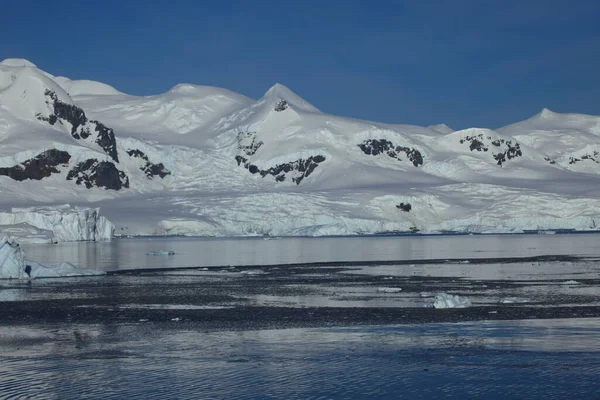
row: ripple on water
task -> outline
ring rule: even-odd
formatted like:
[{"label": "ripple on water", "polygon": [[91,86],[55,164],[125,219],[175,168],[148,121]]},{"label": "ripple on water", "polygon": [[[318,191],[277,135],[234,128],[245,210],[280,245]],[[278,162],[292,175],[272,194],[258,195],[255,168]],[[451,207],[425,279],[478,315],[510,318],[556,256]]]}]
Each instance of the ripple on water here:
[{"label": "ripple on water", "polygon": [[597,377],[600,373],[598,334],[600,330],[600,319],[585,320],[496,322],[457,324],[437,324],[321,329],[297,329],[266,331],[202,332],[191,326],[175,329],[173,325],[148,323],[122,325],[116,324],[64,327],[0,327],[0,397],[13,399],[24,398],[64,399],[97,398],[234,398],[238,399],[363,398],[408,398],[412,399],[480,397],[493,398],[519,397],[533,399],[593,397],[600,389]]}]

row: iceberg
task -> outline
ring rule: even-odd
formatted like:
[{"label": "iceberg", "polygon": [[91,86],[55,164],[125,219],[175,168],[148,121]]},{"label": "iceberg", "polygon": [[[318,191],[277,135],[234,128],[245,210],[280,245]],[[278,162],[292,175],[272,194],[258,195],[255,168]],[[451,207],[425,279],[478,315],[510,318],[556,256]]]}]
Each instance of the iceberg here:
[{"label": "iceberg", "polygon": [[20,246],[16,243],[12,243],[4,236],[0,242],[0,278],[7,279],[16,279],[23,278],[25,273],[25,260],[24,253]]},{"label": "iceberg", "polygon": [[154,250],[156,251],[151,251],[146,254],[152,256],[163,255],[174,255],[175,253],[174,251],[170,250]]},{"label": "iceberg", "polygon": [[435,300],[432,306],[437,309],[454,308],[466,308],[472,306],[471,302],[467,298],[456,295],[452,295],[445,293],[439,293],[435,295]]},{"label": "iceberg", "polygon": [[85,269],[79,268],[70,263],[66,262],[54,267],[44,265],[35,261],[27,260],[24,252],[18,243],[12,242],[5,236],[0,241],[0,279],[21,279],[42,278],[65,277],[101,275],[105,275],[104,271],[92,269]]},{"label": "iceberg", "polygon": [[526,298],[516,297],[507,297],[500,300],[501,305],[502,304],[524,303],[530,302],[528,301],[530,300]]},{"label": "iceberg", "polygon": [[29,243],[79,241],[111,241],[114,231],[114,225],[103,216],[101,216],[99,208],[74,207],[67,204],[53,207],[46,206],[25,208],[12,208],[10,212],[0,212],[0,234],[21,242]]},{"label": "iceberg", "polygon": [[377,287],[377,292],[390,293],[397,293],[403,290],[401,289],[403,288],[385,287],[379,287],[378,289]]}]

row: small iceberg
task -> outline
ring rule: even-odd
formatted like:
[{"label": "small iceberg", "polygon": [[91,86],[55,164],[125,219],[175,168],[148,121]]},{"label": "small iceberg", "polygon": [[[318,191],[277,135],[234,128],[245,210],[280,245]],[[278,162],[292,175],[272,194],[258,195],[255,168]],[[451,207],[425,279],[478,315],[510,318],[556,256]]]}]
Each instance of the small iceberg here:
[{"label": "small iceberg", "polygon": [[250,270],[245,270],[240,272],[241,274],[246,275],[263,275],[268,273],[264,271],[259,269],[252,269]]},{"label": "small iceberg", "polygon": [[100,275],[105,275],[105,271],[90,269],[85,269],[79,268],[72,264],[65,262],[57,266],[47,266],[37,262],[26,259],[24,252],[18,243],[10,242],[6,236],[0,240],[0,279],[20,279],[43,278],[66,277]]},{"label": "small iceberg", "polygon": [[401,289],[403,288],[382,287],[379,287],[378,289],[377,287],[377,292],[390,293],[397,293],[403,290]]},{"label": "small iceberg", "polygon": [[514,297],[508,297],[500,300],[500,303],[503,304],[523,303],[528,303],[529,301],[530,300],[526,298]]},{"label": "small iceberg", "polygon": [[154,250],[156,251],[151,251],[146,254],[152,256],[167,255],[174,255],[175,253],[174,251],[170,250]]},{"label": "small iceberg", "polygon": [[573,280],[569,280],[564,282],[560,283],[563,285],[581,285],[581,283],[577,281]]},{"label": "small iceberg", "polygon": [[445,293],[439,293],[435,295],[435,300],[432,306],[437,309],[456,308],[466,308],[472,305],[469,299],[456,295],[452,295]]}]

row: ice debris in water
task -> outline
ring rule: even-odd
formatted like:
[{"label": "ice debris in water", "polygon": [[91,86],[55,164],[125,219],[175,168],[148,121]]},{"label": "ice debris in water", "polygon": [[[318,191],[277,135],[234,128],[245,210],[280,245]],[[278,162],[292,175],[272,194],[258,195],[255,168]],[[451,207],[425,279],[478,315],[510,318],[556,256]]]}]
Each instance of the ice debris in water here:
[{"label": "ice debris in water", "polygon": [[435,300],[432,306],[437,309],[448,308],[464,308],[469,307],[473,304],[467,298],[456,295],[452,295],[445,293],[439,293],[435,295]]},{"label": "ice debris in water", "polygon": [[381,288],[377,288],[377,292],[390,293],[396,293],[402,291],[402,288],[383,287],[379,287]]},{"label": "ice debris in water", "polygon": [[500,303],[503,304],[521,303],[525,303],[529,302],[529,299],[517,297],[508,297],[500,300]]},{"label": "ice debris in water", "polygon": [[577,281],[573,280],[569,280],[561,283],[564,285],[580,285],[581,283]]},{"label": "ice debris in water", "polygon": [[259,269],[255,269],[251,270],[245,270],[240,272],[241,274],[248,275],[261,275],[266,274],[268,273],[264,271]]},{"label": "ice debris in water", "polygon": [[146,254],[149,255],[154,256],[159,255],[174,255],[175,253],[174,251],[170,250],[154,250],[156,251],[151,251]]}]

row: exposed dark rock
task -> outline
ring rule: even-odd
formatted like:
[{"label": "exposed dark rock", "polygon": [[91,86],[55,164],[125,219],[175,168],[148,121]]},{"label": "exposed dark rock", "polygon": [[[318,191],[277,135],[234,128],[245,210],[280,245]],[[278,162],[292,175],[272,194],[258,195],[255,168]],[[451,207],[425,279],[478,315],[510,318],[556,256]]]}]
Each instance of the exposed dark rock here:
[{"label": "exposed dark rock", "polygon": [[59,165],[67,166],[71,157],[68,152],[54,149],[50,149],[18,165],[8,168],[0,168],[0,175],[4,175],[18,181],[21,181],[29,179],[36,180],[40,180],[54,173],[61,173],[56,167]]},{"label": "exposed dark rock", "polygon": [[246,156],[250,156],[254,155],[259,148],[263,145],[263,141],[257,141],[256,136],[256,132],[239,132],[237,136],[238,146],[238,151],[243,152]]},{"label": "exposed dark rock", "polygon": [[556,161],[552,159],[551,159],[548,157],[544,157],[544,160],[550,163],[551,164],[556,164]]},{"label": "exposed dark rock", "polygon": [[96,159],[89,159],[76,165],[67,175],[67,180],[71,180],[75,179],[77,184],[84,184],[88,189],[94,187],[103,187],[107,189],[118,190],[129,187],[129,179],[123,171],[118,170],[112,161],[99,161]]},{"label": "exposed dark rock", "polygon": [[396,205],[396,208],[400,209],[405,212],[410,212],[412,208],[412,207],[410,203],[401,203],[398,205]]},{"label": "exposed dark rock", "polygon": [[136,149],[131,149],[127,151],[126,151],[128,155],[132,157],[141,158],[146,161],[148,161],[148,158],[145,153],[140,150]]},{"label": "exposed dark rock", "polygon": [[593,155],[591,155],[587,153],[583,155],[579,158],[569,157],[569,164],[574,164],[581,161],[588,160],[596,163],[600,163],[599,156],[599,152],[594,150]]},{"label": "exposed dark rock", "polygon": [[55,92],[51,90],[46,90],[45,95],[51,98],[53,104],[54,114],[49,116],[47,121],[51,123],[50,120],[51,117],[56,123],[57,118],[68,122],[72,125],[71,134],[74,138],[79,139],[80,137],[76,130],[81,126],[85,125],[88,121],[83,110],[77,106],[65,103],[59,100]]},{"label": "exposed dark rock", "polygon": [[[459,140],[461,144],[468,142],[470,151],[482,151],[487,152],[490,148],[483,142],[486,140],[493,146],[499,148],[500,152],[496,153],[492,153],[493,158],[496,160],[498,165],[501,166],[508,160],[522,156],[522,152],[520,148],[520,144],[517,142],[513,145],[511,140],[497,139],[492,140],[492,139],[489,135],[485,139],[482,133],[475,136],[467,136],[463,139]],[[502,152],[502,148],[506,149]]]},{"label": "exposed dark rock", "polygon": [[155,164],[148,162],[147,162],[145,166],[139,168],[146,174],[146,175],[149,179],[153,179],[151,177],[158,176],[162,179],[166,176],[171,174],[171,172],[167,169],[165,167],[162,163]]},{"label": "exposed dark rock", "polygon": [[114,160],[119,163],[116,142],[113,129],[107,127],[103,124],[95,120],[89,121],[95,124],[95,130],[98,134],[95,142]]},{"label": "exposed dark rock", "polygon": [[[53,125],[58,122],[62,124],[65,121],[71,124],[71,136],[76,139],[86,139],[91,136],[92,123],[94,125],[93,130],[98,133],[95,141],[114,161],[119,162],[118,158],[116,142],[113,129],[107,127],[98,121],[92,120],[88,120],[83,110],[77,106],[60,101],[54,91],[46,89],[45,94],[51,101],[54,113],[46,117],[38,113],[36,116],[39,120],[47,122]],[[46,104],[51,104],[48,100]]]},{"label": "exposed dark rock", "polygon": [[312,156],[306,159],[301,159],[283,164],[279,164],[266,170],[262,170],[257,166],[248,162],[246,158],[238,155],[235,158],[239,166],[242,164],[250,173],[254,174],[259,173],[263,177],[270,175],[275,177],[276,182],[282,182],[286,180],[286,174],[291,173],[296,173],[296,176],[292,177],[292,181],[298,185],[305,178],[311,175],[320,163],[324,162],[327,159],[321,155]]},{"label": "exposed dark rock", "polygon": [[280,112],[286,110],[289,106],[286,100],[280,100],[275,106],[274,110],[277,112]]},{"label": "exposed dark rock", "polygon": [[161,163],[156,164],[149,161],[148,157],[145,153],[140,150],[136,149],[127,150],[127,154],[132,157],[139,158],[143,159],[147,163],[145,165],[140,167],[140,168],[146,175],[150,180],[155,176],[162,178],[172,173]]},{"label": "exposed dark rock", "polygon": [[376,156],[380,154],[384,154],[391,158],[397,159],[398,161],[402,161],[398,153],[405,153],[406,156],[412,163],[416,167],[423,164],[423,156],[417,149],[400,146],[395,146],[391,141],[384,139],[369,139],[358,145],[365,154]]},{"label": "exposed dark rock", "polygon": [[[282,182],[286,180],[286,174],[294,173],[295,177],[292,177],[292,181],[298,184],[305,178],[312,174],[318,165],[325,161],[325,157],[321,155],[312,156],[305,160],[301,159],[286,163],[277,165],[266,170],[262,170],[257,166],[253,164],[249,161],[249,157],[252,157],[263,144],[262,141],[257,140],[256,132],[240,132],[237,134],[238,150],[241,154],[236,155],[235,158],[238,166],[243,165],[251,174],[260,174],[263,178],[269,175],[274,176],[276,182]],[[287,103],[285,105],[287,109]]]}]

